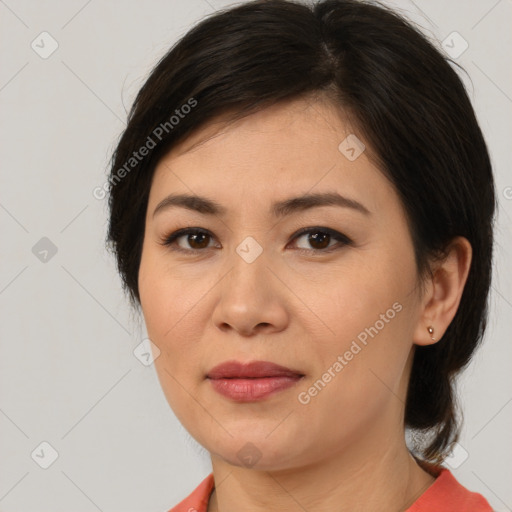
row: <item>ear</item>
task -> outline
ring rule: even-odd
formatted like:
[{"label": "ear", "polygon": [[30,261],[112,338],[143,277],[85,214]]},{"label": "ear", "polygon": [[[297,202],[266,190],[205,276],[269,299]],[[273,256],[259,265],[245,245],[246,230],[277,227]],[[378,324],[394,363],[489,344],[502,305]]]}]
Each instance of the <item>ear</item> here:
[{"label": "ear", "polygon": [[[455,237],[450,244],[446,256],[442,261],[437,263],[433,272],[433,276],[427,284],[425,293],[422,299],[422,306],[413,339],[414,344],[422,346],[434,344],[441,339],[456,314],[467,279],[472,257],[472,246],[465,237]],[[430,327],[434,329],[432,333],[428,332]]]}]

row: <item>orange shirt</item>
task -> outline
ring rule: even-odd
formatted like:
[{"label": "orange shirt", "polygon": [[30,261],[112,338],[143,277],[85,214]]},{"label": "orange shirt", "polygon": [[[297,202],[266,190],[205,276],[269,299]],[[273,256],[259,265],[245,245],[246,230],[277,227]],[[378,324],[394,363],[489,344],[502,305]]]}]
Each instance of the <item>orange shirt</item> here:
[{"label": "orange shirt", "polygon": [[[494,512],[489,504],[482,495],[470,491],[459,483],[447,468],[439,468],[439,473],[434,483],[404,512]],[[214,482],[213,473],[210,473],[191,494],[168,512],[206,512],[210,495],[214,488]]]}]

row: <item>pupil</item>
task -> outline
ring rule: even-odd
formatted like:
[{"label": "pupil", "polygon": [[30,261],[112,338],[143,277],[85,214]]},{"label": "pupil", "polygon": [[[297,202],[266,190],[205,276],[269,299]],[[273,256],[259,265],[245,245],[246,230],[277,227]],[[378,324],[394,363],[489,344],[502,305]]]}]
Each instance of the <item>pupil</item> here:
[{"label": "pupil", "polygon": [[[329,244],[329,239],[330,235],[325,233],[315,233],[310,235],[309,240],[311,244],[312,242],[313,247],[317,248],[322,249],[328,246]],[[320,247],[318,246],[314,246],[316,245],[314,244],[319,242],[320,239]]]},{"label": "pupil", "polygon": [[[207,242],[205,245],[204,242],[205,240],[208,235],[203,233],[204,234],[193,234],[189,235],[189,241],[190,245],[194,248],[202,248],[208,245]],[[199,245],[198,243],[198,239],[200,239],[203,238],[203,243],[199,242]]]}]

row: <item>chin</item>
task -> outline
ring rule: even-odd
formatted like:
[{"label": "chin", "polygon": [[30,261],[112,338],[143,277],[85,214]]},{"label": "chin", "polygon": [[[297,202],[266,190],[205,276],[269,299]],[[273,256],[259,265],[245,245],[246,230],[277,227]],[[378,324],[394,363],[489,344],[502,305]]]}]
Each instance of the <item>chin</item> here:
[{"label": "chin", "polygon": [[[209,443],[205,446],[212,456],[220,458],[231,465],[242,468],[266,471],[277,471],[289,469],[300,464],[304,456],[304,439],[299,443],[293,440],[298,437],[287,434],[284,430],[279,437],[275,431],[269,437],[267,432],[260,435],[251,432],[251,435],[231,437],[227,434],[223,435],[221,440]],[[300,449],[300,453],[295,452]]]}]

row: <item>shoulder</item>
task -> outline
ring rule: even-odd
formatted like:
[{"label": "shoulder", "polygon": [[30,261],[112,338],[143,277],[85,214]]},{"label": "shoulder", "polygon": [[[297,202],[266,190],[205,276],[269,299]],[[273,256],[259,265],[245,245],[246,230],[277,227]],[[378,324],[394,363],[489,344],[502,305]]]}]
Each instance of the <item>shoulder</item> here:
[{"label": "shoulder", "polygon": [[[492,508],[482,495],[471,491],[459,483],[447,468],[439,467],[437,471],[437,476],[434,482],[405,512],[493,512]],[[214,482],[213,473],[210,473],[187,497],[167,512],[207,512],[209,498],[214,488]]]},{"label": "shoulder", "polygon": [[406,512],[429,512],[433,511],[440,512],[493,512],[493,510],[485,498],[480,494],[471,491],[459,483],[448,469],[443,467],[438,467],[436,470],[437,476],[434,482],[412,505]]},{"label": "shoulder", "polygon": [[210,473],[187,497],[167,512],[206,512],[210,495],[214,488],[214,482],[213,473]]}]

